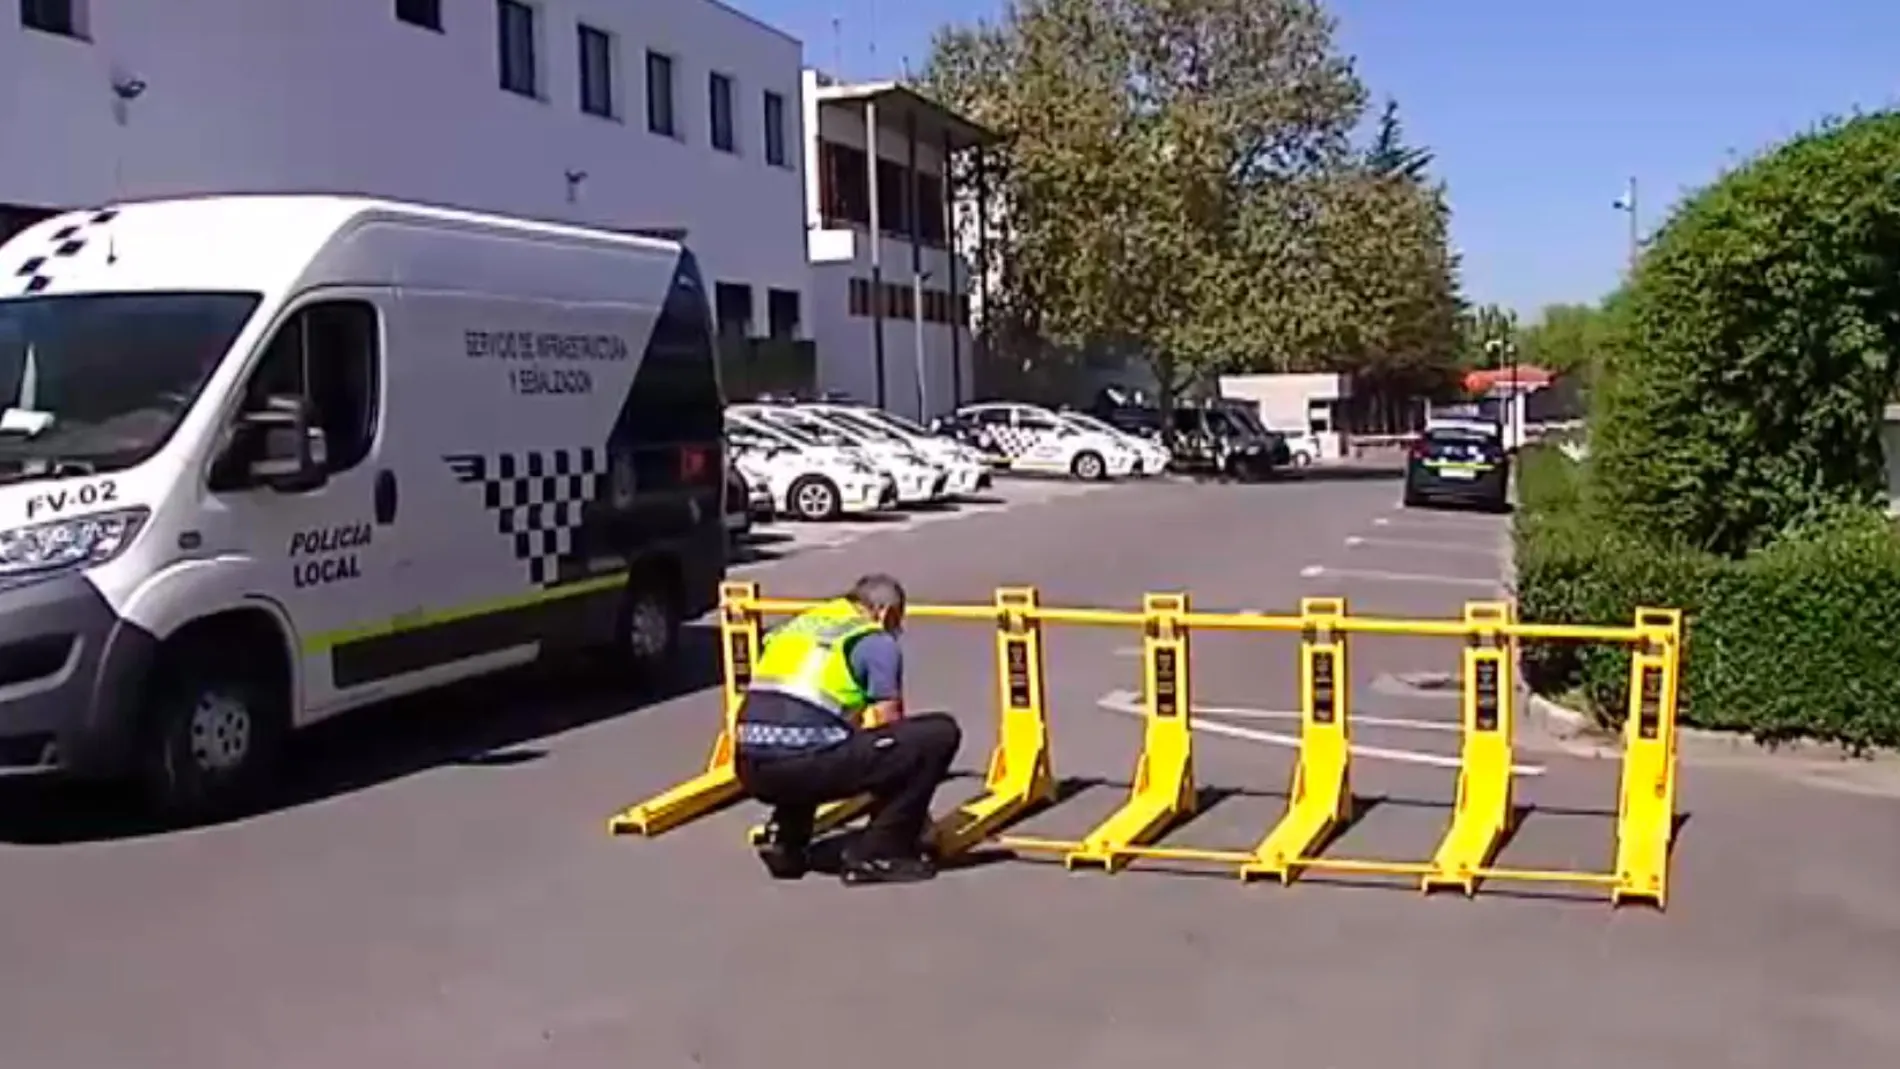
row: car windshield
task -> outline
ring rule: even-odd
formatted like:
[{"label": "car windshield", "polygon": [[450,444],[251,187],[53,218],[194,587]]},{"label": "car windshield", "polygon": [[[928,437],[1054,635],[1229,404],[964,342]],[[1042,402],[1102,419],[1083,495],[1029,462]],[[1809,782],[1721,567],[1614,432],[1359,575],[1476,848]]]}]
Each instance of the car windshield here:
[{"label": "car windshield", "polygon": [[866,438],[876,441],[904,444],[905,439],[877,422],[864,416],[855,410],[829,410],[824,413],[825,418],[848,431],[854,431]]},{"label": "car windshield", "polygon": [[198,292],[55,295],[0,301],[0,440],[0,481],[64,474],[123,470],[148,458],[167,442],[261,301],[258,294]]},{"label": "car windshield", "polygon": [[1248,408],[1239,406],[1220,410],[1239,426],[1244,434],[1255,436],[1263,436],[1268,433],[1267,429],[1255,412]]},{"label": "car windshield", "polygon": [[759,413],[759,418],[773,426],[799,432],[819,444],[836,447],[847,447],[857,444],[856,440],[848,433],[807,416],[779,410],[768,410]]},{"label": "car windshield", "polygon": [[927,428],[905,417],[879,409],[861,410],[865,417],[885,424],[913,437],[931,437],[932,433]]},{"label": "car windshield", "polygon": [[1123,433],[1105,422],[1083,413],[1068,412],[1059,414],[1064,422],[1078,430],[1082,431],[1100,433],[1120,437]]},{"label": "car windshield", "polygon": [[775,441],[793,443],[800,446],[812,447],[825,444],[818,439],[795,428],[788,427],[761,419],[740,415],[732,417],[733,425]]}]

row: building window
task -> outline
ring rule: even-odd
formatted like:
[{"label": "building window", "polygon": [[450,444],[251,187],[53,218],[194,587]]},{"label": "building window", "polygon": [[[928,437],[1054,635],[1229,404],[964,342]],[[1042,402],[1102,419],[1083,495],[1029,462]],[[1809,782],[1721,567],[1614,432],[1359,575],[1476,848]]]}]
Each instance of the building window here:
[{"label": "building window", "polygon": [[679,136],[674,103],[674,67],[672,57],[649,50],[646,56],[646,78],[648,125],[651,132],[671,137]]},{"label": "building window", "polygon": [[581,109],[588,114],[609,119],[617,117],[614,86],[613,39],[607,32],[583,24],[578,27],[578,48]]},{"label": "building window", "polygon": [[781,94],[768,91],[763,94],[764,153],[767,165],[783,167],[787,165],[787,151],[785,99]]},{"label": "building window", "polygon": [[20,0],[20,23],[24,28],[78,39],[84,37],[83,14],[79,0]]},{"label": "building window", "polygon": [[536,41],[536,12],[534,8],[517,0],[498,0],[498,32],[501,88],[509,92],[528,97],[536,97],[539,89]]},{"label": "building window", "polygon": [[849,284],[849,314],[853,316],[867,317],[872,314],[871,286],[869,280],[862,278],[851,278]]},{"label": "building window", "polygon": [[718,282],[715,286],[715,307],[719,333],[723,336],[747,337],[751,334],[753,315],[751,286],[740,283]]},{"label": "building window", "polygon": [[946,244],[945,223],[946,206],[943,180],[935,175],[919,173],[917,177],[917,198],[919,214],[919,232],[921,241],[936,247],[942,247]]},{"label": "building window", "polygon": [[797,336],[801,319],[800,294],[796,291],[769,289],[768,294],[768,332],[770,337],[780,339],[791,339]]},{"label": "building window", "polygon": [[711,130],[711,143],[715,149],[729,153],[737,151],[734,133],[733,84],[729,77],[715,72],[709,75],[709,110]]},{"label": "building window", "polygon": [[853,224],[868,226],[870,219],[870,203],[866,156],[861,150],[829,141],[821,141],[819,148],[820,215],[826,225]]},{"label": "building window", "polygon": [[398,21],[414,26],[438,32],[443,30],[441,0],[395,0],[395,16]]},{"label": "building window", "polygon": [[887,160],[880,159],[877,164],[877,190],[880,228],[887,234],[907,235],[910,230],[908,171],[903,165]]}]

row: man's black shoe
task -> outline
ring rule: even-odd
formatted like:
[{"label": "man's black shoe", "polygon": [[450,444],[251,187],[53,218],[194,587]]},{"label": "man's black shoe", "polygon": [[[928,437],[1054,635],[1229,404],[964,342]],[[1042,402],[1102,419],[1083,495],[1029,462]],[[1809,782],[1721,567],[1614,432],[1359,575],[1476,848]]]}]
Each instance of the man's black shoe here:
[{"label": "man's black shoe", "polygon": [[907,883],[931,880],[937,873],[936,866],[927,856],[909,857],[883,857],[846,859],[840,871],[840,878],[846,885]]},{"label": "man's black shoe", "polygon": [[765,840],[758,846],[758,855],[772,877],[781,880],[795,880],[803,877],[809,869],[809,862],[806,843],[786,835],[776,824],[767,826]]}]

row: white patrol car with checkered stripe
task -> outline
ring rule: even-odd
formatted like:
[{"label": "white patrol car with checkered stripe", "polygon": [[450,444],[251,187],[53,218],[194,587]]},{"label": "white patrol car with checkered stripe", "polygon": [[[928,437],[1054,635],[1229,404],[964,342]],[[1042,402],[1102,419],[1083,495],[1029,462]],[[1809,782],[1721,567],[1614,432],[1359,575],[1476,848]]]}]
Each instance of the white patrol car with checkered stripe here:
[{"label": "white patrol car with checkered stripe", "polygon": [[989,466],[978,452],[950,439],[936,436],[881,409],[869,406],[837,402],[814,402],[800,405],[802,410],[820,415],[846,431],[887,443],[887,447],[901,447],[944,473],[948,496],[968,496],[990,485]]},{"label": "white patrol car with checkered stripe", "polygon": [[863,457],[824,446],[781,429],[765,426],[729,410],[725,420],[727,440],[750,468],[758,471],[772,495],[776,513],[803,521],[827,521],[896,507],[896,484]]},{"label": "white patrol car with checkered stripe", "polygon": [[795,403],[772,402],[749,405],[746,409],[765,421],[794,428],[828,441],[841,442],[861,450],[872,463],[892,476],[897,488],[900,508],[943,501],[950,496],[949,473],[945,466],[934,463],[902,441],[874,426],[868,429],[815,406]]},{"label": "white patrol car with checkered stripe", "polygon": [[734,411],[761,424],[801,435],[831,447],[850,451],[889,477],[895,486],[898,508],[936,502],[946,496],[944,472],[908,450],[891,450],[882,443],[868,440],[817,416],[784,405],[751,403],[734,407]]},{"label": "white patrol car with checkered stripe", "polygon": [[55,216],[0,247],[0,766],[89,777],[137,774],[164,808],[193,814],[224,809],[260,785],[290,730],[384,699],[523,664],[559,650],[605,652],[616,666],[659,671],[672,660],[681,620],[712,608],[724,573],[722,403],[705,292],[693,256],[676,242],[385,201],[321,196],[219,196],[120,204]]},{"label": "white patrol car with checkered stripe", "polygon": [[1069,475],[1087,481],[1125,477],[1136,468],[1137,456],[1112,437],[1067,424],[1053,412],[1037,406],[1014,402],[987,402],[959,407],[947,421],[958,427],[981,447],[1002,454],[1010,471]]}]

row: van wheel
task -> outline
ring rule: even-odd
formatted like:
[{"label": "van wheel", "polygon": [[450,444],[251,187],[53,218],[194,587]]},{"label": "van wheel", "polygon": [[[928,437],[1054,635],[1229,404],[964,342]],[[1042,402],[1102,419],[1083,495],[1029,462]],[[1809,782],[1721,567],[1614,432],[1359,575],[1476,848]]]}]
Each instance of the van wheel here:
[{"label": "van wheel", "polygon": [[1292,459],[1292,463],[1294,467],[1302,469],[1309,467],[1313,462],[1313,457],[1305,451],[1294,452]]},{"label": "van wheel", "polygon": [[1073,458],[1070,468],[1071,473],[1075,478],[1085,481],[1096,481],[1104,478],[1106,469],[1104,459],[1095,451],[1083,451]]},{"label": "van wheel", "polygon": [[788,501],[792,514],[801,520],[811,522],[835,520],[841,511],[841,495],[836,485],[829,479],[822,476],[808,475],[797,480],[788,492]]},{"label": "van wheel", "polygon": [[641,570],[630,576],[617,625],[614,658],[620,674],[646,681],[661,678],[676,663],[680,632],[683,625],[678,599],[663,573],[653,570]]},{"label": "van wheel", "polygon": [[288,729],[287,693],[248,658],[231,656],[231,649],[202,638],[163,651],[144,710],[140,760],[140,780],[152,807],[171,819],[197,821],[230,815],[257,800],[281,756]]}]

